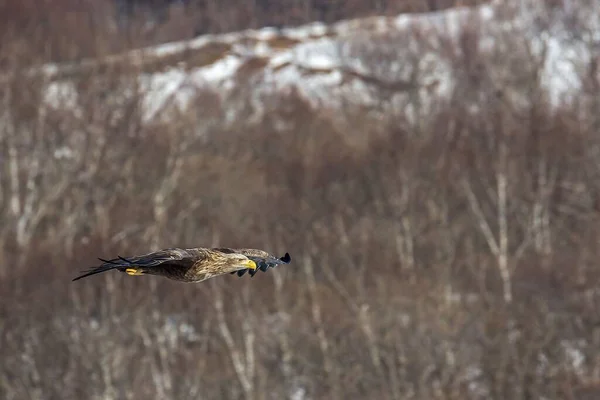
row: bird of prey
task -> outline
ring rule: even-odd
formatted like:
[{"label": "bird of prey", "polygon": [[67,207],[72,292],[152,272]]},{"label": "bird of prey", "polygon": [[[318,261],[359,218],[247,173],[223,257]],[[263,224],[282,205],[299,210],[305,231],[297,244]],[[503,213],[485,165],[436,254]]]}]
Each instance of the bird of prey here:
[{"label": "bird of prey", "polygon": [[127,258],[119,256],[115,259],[107,260],[99,258],[103,263],[99,266],[83,271],[83,275],[76,277],[73,281],[92,275],[115,269],[130,275],[156,275],[165,277],[176,281],[197,283],[213,277],[228,273],[243,276],[248,270],[252,277],[259,269],[264,272],[281,264],[288,264],[292,261],[288,252],[280,259],[262,250],[252,249],[208,248],[192,248],[188,249],[174,248],[169,248],[142,255]]}]

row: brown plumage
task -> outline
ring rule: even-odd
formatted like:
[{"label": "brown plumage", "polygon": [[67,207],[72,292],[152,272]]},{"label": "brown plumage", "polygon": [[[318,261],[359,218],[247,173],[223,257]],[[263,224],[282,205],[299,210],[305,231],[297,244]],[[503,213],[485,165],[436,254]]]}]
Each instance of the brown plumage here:
[{"label": "brown plumage", "polygon": [[258,269],[265,271],[278,265],[290,263],[291,257],[287,252],[283,257],[277,258],[264,251],[255,249],[205,248],[182,249],[178,248],[169,248],[142,255],[127,258],[121,257],[109,260],[99,259],[104,263],[86,271],[81,275],[73,279],[73,281],[92,275],[115,269],[130,275],[156,275],[183,282],[201,282],[212,277],[228,273],[235,274],[242,276],[249,270],[252,277]]}]

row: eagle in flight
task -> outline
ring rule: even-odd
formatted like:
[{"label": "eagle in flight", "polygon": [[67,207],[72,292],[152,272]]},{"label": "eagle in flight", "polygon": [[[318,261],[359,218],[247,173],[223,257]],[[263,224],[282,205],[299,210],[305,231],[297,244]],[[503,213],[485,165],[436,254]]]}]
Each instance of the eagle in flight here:
[{"label": "eagle in flight", "polygon": [[193,248],[189,249],[169,248],[142,255],[127,258],[119,256],[115,259],[107,260],[99,258],[103,263],[99,266],[83,271],[83,275],[76,277],[73,281],[92,275],[111,270],[116,270],[132,275],[159,275],[177,281],[197,283],[213,277],[229,273],[241,276],[248,272],[252,277],[259,269],[264,272],[281,264],[288,264],[292,261],[288,252],[280,259],[262,250],[254,249],[208,248]]}]

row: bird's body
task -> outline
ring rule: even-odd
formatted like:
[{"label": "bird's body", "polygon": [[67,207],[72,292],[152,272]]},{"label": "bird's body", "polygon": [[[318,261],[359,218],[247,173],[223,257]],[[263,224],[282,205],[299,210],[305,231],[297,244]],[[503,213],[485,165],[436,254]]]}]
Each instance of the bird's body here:
[{"label": "bird's body", "polygon": [[255,249],[205,248],[191,248],[187,249],[175,248],[169,248],[142,255],[127,258],[121,257],[109,260],[99,259],[104,262],[99,266],[86,270],[84,274],[73,279],[74,281],[88,276],[115,269],[130,275],[159,275],[176,281],[197,283],[218,275],[229,273],[241,276],[247,271],[253,276],[258,268],[263,271],[281,264],[287,264],[292,260],[287,252],[284,257],[277,258],[264,251]]}]

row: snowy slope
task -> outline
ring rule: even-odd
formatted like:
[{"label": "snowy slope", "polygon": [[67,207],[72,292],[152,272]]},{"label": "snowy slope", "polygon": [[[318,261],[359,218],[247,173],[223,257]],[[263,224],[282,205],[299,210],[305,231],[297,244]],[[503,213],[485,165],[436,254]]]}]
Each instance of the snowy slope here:
[{"label": "snowy slope", "polygon": [[[251,94],[238,101],[252,102],[258,110],[261,102],[270,92],[294,89],[315,105],[335,108],[349,103],[367,106],[378,104],[385,98],[387,106],[404,109],[410,114],[416,98],[421,112],[428,112],[435,102],[448,98],[461,73],[452,67],[452,55],[457,53],[465,32],[477,31],[481,38],[476,45],[478,51],[490,54],[498,63],[487,67],[496,85],[517,98],[527,76],[519,77],[519,66],[511,65],[512,53],[525,49],[543,61],[543,73],[540,80],[554,105],[570,100],[581,88],[577,72],[591,57],[589,49],[581,41],[570,38],[563,22],[575,12],[566,0],[563,15],[553,16],[536,8],[536,4],[519,1],[517,6],[507,11],[504,2],[495,2],[474,8],[461,7],[433,13],[401,15],[394,17],[375,17],[345,21],[329,26],[317,23],[299,27],[279,30],[268,28],[217,35],[202,36],[189,41],[170,43],[100,60],[86,61],[76,65],[50,65],[30,73],[45,75],[49,79],[45,100],[53,107],[77,107],[77,93],[70,78],[101,66],[126,64],[140,66],[143,72],[135,78],[145,91],[143,114],[146,122],[159,117],[167,118],[170,106],[185,110],[199,88],[214,89],[235,109],[235,101],[229,95],[249,86]],[[592,17],[590,24],[591,40],[598,41],[600,29]],[[540,14],[547,17],[540,23]]]}]

